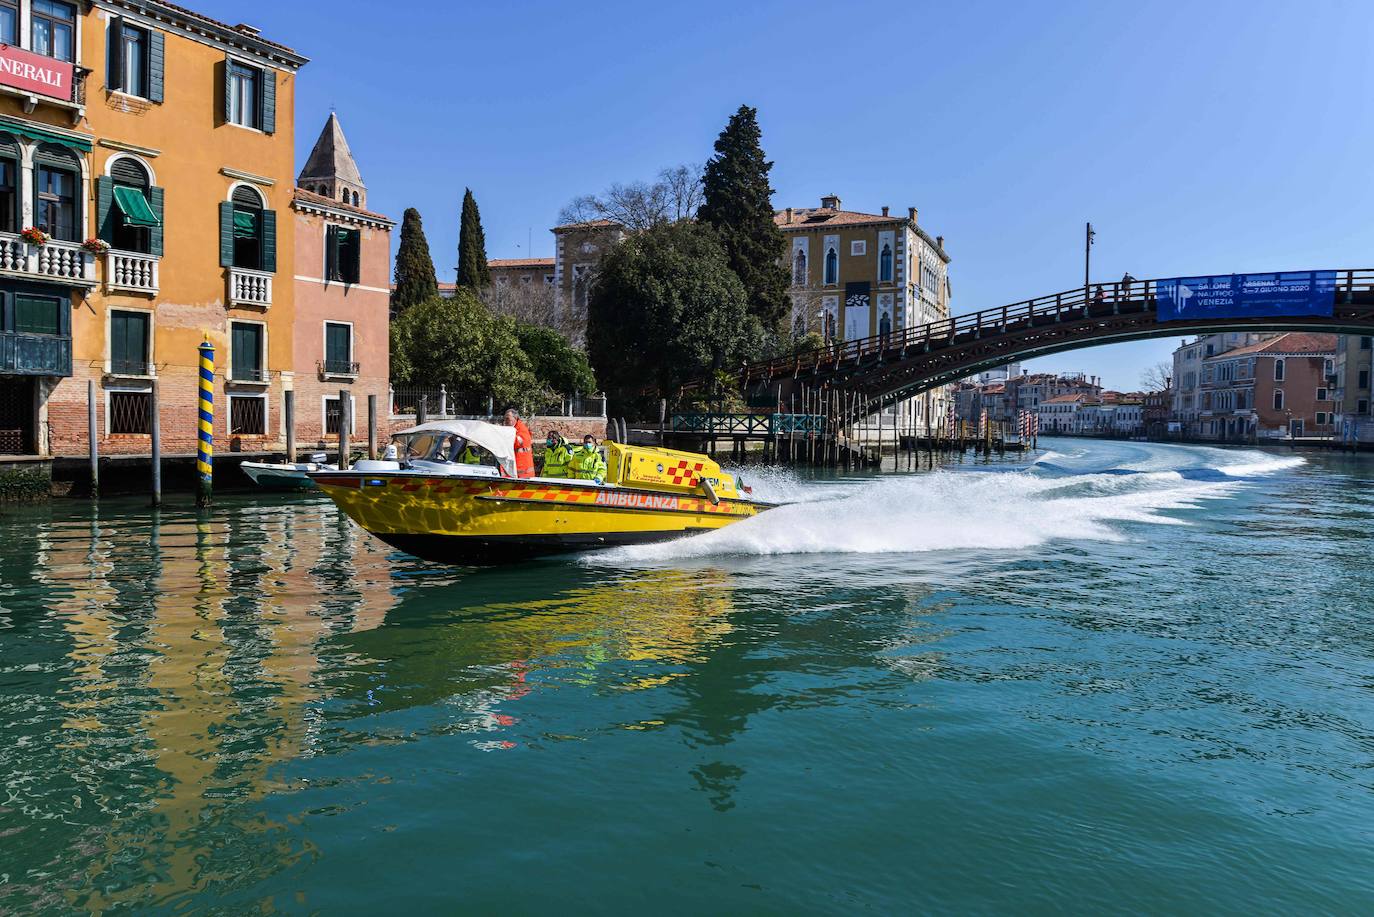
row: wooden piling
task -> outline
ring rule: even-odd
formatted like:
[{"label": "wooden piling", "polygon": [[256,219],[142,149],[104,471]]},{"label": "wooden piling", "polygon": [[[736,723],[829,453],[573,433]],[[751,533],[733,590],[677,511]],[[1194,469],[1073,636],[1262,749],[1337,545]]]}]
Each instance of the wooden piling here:
[{"label": "wooden piling", "polygon": [[157,380],[151,382],[150,401],[150,421],[151,503],[152,507],[159,507],[161,503],[162,480],[161,473],[160,397],[160,386]]},{"label": "wooden piling", "polygon": [[96,498],[99,493],[99,452],[96,399],[95,380],[88,380],[88,429],[91,497]]},{"label": "wooden piling", "polygon": [[288,463],[296,463],[295,417],[294,390],[286,390],[283,394],[284,398],[283,407],[283,417],[285,428],[286,455],[284,460]]},{"label": "wooden piling", "polygon": [[367,412],[368,458],[374,461],[377,457],[377,439],[376,435],[377,425],[377,395],[373,393],[367,396]]},{"label": "wooden piling", "polygon": [[351,401],[348,388],[340,389],[339,398],[338,444],[338,470],[344,470],[348,469],[349,447],[349,435],[351,424]]}]

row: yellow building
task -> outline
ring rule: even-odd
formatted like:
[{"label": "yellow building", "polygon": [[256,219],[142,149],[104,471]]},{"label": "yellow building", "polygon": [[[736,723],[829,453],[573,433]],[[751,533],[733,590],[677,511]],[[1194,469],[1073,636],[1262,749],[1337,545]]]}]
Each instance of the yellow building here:
[{"label": "yellow building", "polygon": [[[15,425],[17,412],[0,408],[0,439],[7,427],[20,430],[16,450],[44,455],[83,454],[87,449],[87,384],[95,382],[99,442],[104,453],[148,453],[153,381],[159,382],[163,449],[170,454],[195,450],[197,346],[207,334],[217,352],[215,433],[221,450],[271,448],[282,441],[281,393],[292,386],[293,327],[291,202],[294,184],[294,84],[304,58],[245,25],[231,26],[158,0],[91,0],[78,5],[52,0],[0,1],[0,42],[8,42],[7,22],[13,21],[18,46],[0,54],[48,55],[58,73],[54,93],[70,67],[72,84],[53,97],[9,85],[15,79],[0,62],[0,210],[9,199],[12,218],[0,225],[0,287],[22,314],[0,332],[14,339],[14,349],[54,356],[22,374],[0,377],[0,403],[22,395],[22,382],[32,387],[32,408],[27,425]],[[37,248],[12,235],[31,226],[53,237]],[[40,303],[57,297],[68,306],[50,319]]]}]

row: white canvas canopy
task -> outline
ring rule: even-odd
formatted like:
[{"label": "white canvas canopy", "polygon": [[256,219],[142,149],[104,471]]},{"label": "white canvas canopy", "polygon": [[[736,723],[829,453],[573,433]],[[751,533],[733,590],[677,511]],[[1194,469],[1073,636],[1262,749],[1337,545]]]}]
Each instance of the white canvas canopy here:
[{"label": "white canvas canopy", "polygon": [[503,472],[512,477],[516,476],[515,457],[515,428],[498,425],[476,420],[460,419],[451,419],[427,422],[398,432],[392,435],[402,436],[427,432],[437,432],[455,434],[490,452],[497,458]]}]

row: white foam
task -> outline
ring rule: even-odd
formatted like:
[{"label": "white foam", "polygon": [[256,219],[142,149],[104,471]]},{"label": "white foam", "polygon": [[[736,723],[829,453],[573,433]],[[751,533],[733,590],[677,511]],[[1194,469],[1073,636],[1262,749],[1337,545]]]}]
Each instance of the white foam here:
[{"label": "white foam", "polygon": [[1050,477],[1022,472],[974,473],[941,472],[889,477],[840,488],[826,486],[829,498],[783,506],[711,533],[667,543],[623,548],[587,556],[588,564],[649,564],[704,556],[840,553],[910,553],[983,549],[1029,549],[1053,540],[1122,540],[1121,523],[1182,524],[1180,520],[1161,513],[1227,495],[1239,483],[1186,481],[1176,473]]}]

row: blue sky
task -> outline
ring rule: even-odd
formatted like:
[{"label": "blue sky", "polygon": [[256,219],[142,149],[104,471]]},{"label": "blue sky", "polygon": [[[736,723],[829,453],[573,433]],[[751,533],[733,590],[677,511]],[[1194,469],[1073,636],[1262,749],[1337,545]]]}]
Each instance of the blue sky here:
[{"label": "blue sky", "polygon": [[[491,257],[548,256],[557,212],[571,198],[615,182],[651,177],[663,166],[706,159],[718,130],[741,102],[758,107],[778,206],[807,206],[833,191],[852,209],[919,207],[922,227],[947,238],[956,313],[999,305],[1081,284],[1083,223],[1091,219],[1098,231],[1093,276],[1103,280],[1262,270],[1364,266],[1374,245],[1374,81],[1365,46],[1374,29],[1374,4],[1359,2],[1078,3],[698,2],[693,4],[480,2],[333,0],[328,4],[258,0],[186,0],[215,18],[248,22],[313,59],[300,73],[297,97],[298,163],[302,161],[332,105],[338,111],[368,186],[371,206],[397,218],[408,205],[419,208],[441,278],[451,276],[463,186],[478,196]],[[1086,371],[1115,388],[1136,388],[1142,368],[1167,356],[1176,341],[1154,341],[1073,352],[1034,362],[1036,369]]]}]

